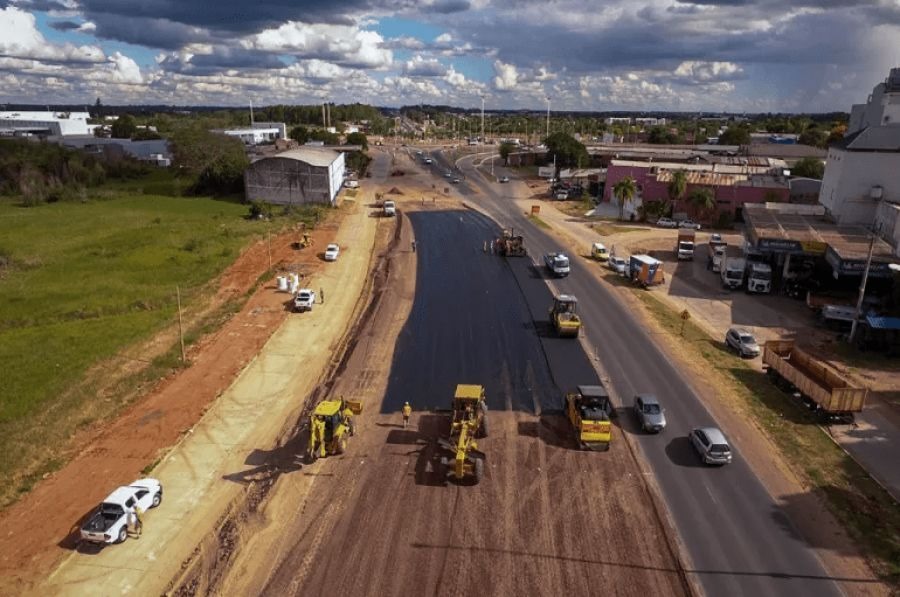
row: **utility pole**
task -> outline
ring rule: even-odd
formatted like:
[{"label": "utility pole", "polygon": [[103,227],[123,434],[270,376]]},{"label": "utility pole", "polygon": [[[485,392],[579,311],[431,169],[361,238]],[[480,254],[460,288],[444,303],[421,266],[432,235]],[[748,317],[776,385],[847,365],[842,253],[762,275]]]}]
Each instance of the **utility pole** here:
[{"label": "utility pole", "polygon": [[254,117],[252,100],[250,100],[250,113],[251,125],[251,129],[254,125]]},{"label": "utility pole", "polygon": [[483,145],[485,142],[484,134],[485,124],[485,118],[484,114],[485,104],[485,99],[483,95],[481,97],[481,144]]},{"label": "utility pole", "polygon": [[550,133],[549,134],[550,122],[550,105],[551,99],[552,98],[548,97],[546,99],[547,103],[546,126],[546,137],[549,137]]}]

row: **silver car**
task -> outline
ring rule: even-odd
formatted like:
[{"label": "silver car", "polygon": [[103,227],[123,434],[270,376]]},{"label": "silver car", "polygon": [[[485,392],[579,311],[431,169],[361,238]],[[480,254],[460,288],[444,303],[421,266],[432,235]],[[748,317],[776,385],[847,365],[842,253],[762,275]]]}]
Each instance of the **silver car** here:
[{"label": "silver car", "polygon": [[718,428],[712,427],[705,427],[703,428],[696,428],[692,430],[689,436],[692,444],[697,451],[704,463],[710,465],[723,465],[732,463],[732,453],[729,445],[724,435]]},{"label": "silver car", "polygon": [[644,394],[639,394],[634,397],[634,409],[636,417],[641,426],[644,431],[656,433],[661,432],[666,426],[666,420],[664,410],[654,395]]},{"label": "silver car", "polygon": [[734,350],[742,357],[752,358],[760,355],[760,348],[754,336],[748,330],[732,327],[726,333],[725,338],[725,342],[728,347]]}]

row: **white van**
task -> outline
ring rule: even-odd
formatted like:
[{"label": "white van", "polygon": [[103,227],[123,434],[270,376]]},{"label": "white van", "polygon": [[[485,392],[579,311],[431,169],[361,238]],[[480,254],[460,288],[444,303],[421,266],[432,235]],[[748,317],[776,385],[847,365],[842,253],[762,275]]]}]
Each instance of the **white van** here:
[{"label": "white van", "polygon": [[396,206],[394,201],[390,200],[385,200],[383,206],[383,212],[384,216],[391,217],[396,215]]}]

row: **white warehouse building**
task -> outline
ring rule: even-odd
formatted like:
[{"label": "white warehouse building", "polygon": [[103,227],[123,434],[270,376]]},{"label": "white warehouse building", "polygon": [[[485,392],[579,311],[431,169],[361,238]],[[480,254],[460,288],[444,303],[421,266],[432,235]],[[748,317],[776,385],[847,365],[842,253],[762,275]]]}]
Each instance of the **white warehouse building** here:
[{"label": "white warehouse building", "polygon": [[21,111],[20,111],[2,111],[0,115],[0,134],[5,134],[9,136],[25,136],[29,135],[46,136],[58,136],[87,135],[91,133],[87,120],[91,117],[88,112]]},{"label": "white warehouse building", "polygon": [[345,176],[345,154],[326,148],[304,147],[265,157],[253,162],[245,172],[245,196],[248,201],[258,201],[279,205],[325,204],[334,206]]},{"label": "white warehouse building", "polygon": [[838,224],[871,227],[893,246],[895,254],[900,255],[900,152],[900,68],[894,68],[887,79],[875,87],[867,104],[853,105],[848,132],[843,140],[829,148],[819,201]]}]

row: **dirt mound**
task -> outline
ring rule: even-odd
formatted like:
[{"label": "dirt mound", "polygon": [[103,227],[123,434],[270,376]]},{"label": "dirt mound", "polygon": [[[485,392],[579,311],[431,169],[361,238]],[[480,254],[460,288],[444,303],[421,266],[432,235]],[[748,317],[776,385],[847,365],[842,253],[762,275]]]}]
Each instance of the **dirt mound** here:
[{"label": "dirt mound", "polygon": [[396,187],[392,187],[387,193],[388,194],[402,195],[405,194]]}]

